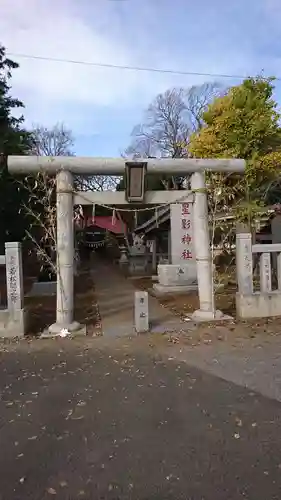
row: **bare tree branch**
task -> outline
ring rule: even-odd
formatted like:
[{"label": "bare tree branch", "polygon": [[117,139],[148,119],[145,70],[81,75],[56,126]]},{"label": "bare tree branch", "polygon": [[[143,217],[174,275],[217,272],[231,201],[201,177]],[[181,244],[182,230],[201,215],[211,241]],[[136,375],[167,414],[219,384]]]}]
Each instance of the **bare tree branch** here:
[{"label": "bare tree branch", "polygon": [[114,176],[96,175],[98,176],[84,176],[82,177],[76,176],[74,180],[75,189],[81,191],[104,191],[115,190],[120,181],[120,177]]},{"label": "bare tree branch", "polygon": [[188,144],[190,135],[201,127],[203,123],[202,116],[207,106],[215,96],[221,95],[222,89],[218,83],[206,83],[199,86],[194,86],[188,89],[178,88],[170,89],[163,93],[158,95],[146,110],[144,123],[136,126],[132,132],[132,142],[125,152],[127,156],[138,154],[143,157],[155,156],[168,157],[180,157],[188,155]]},{"label": "bare tree branch", "polygon": [[41,156],[73,156],[74,154],[72,149],[74,145],[74,139],[71,130],[67,129],[64,125],[59,123],[50,128],[45,127],[39,125],[35,126],[32,132],[34,142],[31,154],[35,154]]},{"label": "bare tree branch", "polygon": [[207,82],[200,86],[193,86],[185,91],[185,102],[188,118],[192,132],[195,132],[202,128],[203,124],[203,120],[202,117],[204,112],[213,99],[220,96],[224,93],[224,90],[220,84],[215,82],[211,83]]},{"label": "bare tree branch", "polygon": [[[222,94],[222,87],[217,83],[204,83],[203,85],[191,87],[187,89],[179,88],[170,89],[163,93],[158,95],[150,105],[145,113],[144,123],[135,126],[132,132],[132,142],[125,151],[124,156],[136,156],[145,158],[154,157],[168,157],[177,158],[189,156],[188,145],[191,134],[201,128],[203,124],[203,114],[210,102],[217,96]],[[169,177],[161,178],[161,182],[166,189],[180,189],[188,179]]]},{"label": "bare tree branch", "polygon": [[[34,139],[34,145],[31,154],[34,154],[42,156],[73,156],[74,138],[71,130],[66,128],[64,124],[57,124],[50,128],[38,125],[34,127],[32,134]],[[89,190],[93,191],[114,190],[121,178],[100,175],[102,176],[76,176],[74,180],[76,190],[86,191]]]}]

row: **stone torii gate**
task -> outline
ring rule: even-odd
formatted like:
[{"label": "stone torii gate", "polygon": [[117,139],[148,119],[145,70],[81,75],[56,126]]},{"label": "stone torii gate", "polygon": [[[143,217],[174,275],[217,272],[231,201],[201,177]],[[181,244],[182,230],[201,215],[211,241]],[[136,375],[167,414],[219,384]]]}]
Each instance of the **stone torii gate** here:
[{"label": "stone torii gate", "polygon": [[[74,321],[73,313],[74,293],[74,239],[73,206],[79,204],[85,204],[82,197],[87,197],[88,203],[119,204],[128,203],[123,192],[104,192],[100,193],[90,192],[74,193],[73,184],[73,175],[124,175],[126,162],[131,160],[120,158],[61,157],[15,156],[8,156],[8,168],[11,174],[35,174],[41,171],[51,174],[56,175],[57,203],[57,293],[56,322],[48,328],[51,335],[60,333],[62,329],[66,329],[70,332],[78,331],[81,327],[78,322]],[[193,222],[194,232],[193,239],[196,262],[200,308],[195,315],[198,319],[209,321],[218,317],[214,302],[212,265],[209,232],[207,196],[205,185],[205,171],[226,172],[243,172],[245,168],[245,161],[240,159],[154,159],[134,159],[134,163],[146,164],[146,170],[148,174],[167,174],[184,177],[191,174],[191,189],[194,193],[193,210]],[[144,203],[150,204],[162,204],[175,202],[179,197],[190,196],[190,191],[145,192]]]}]

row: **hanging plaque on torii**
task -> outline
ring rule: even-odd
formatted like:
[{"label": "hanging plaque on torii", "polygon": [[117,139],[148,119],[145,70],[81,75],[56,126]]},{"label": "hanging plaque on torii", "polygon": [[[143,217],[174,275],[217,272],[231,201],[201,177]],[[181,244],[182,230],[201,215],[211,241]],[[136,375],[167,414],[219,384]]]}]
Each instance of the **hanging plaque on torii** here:
[{"label": "hanging plaque on torii", "polygon": [[144,202],[145,196],[146,186],[146,182],[147,162],[139,162],[129,161],[125,163],[125,195],[127,202],[131,203],[135,203]]}]

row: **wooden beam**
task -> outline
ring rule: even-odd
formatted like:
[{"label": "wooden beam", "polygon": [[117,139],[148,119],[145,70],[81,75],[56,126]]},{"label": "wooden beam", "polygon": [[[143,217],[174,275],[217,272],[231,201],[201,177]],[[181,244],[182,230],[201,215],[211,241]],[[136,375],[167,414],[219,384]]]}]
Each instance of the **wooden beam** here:
[{"label": "wooden beam", "polygon": [[[124,191],[105,191],[97,192],[87,191],[85,192],[78,192],[74,197],[74,204],[77,205],[102,204],[107,205],[130,205],[130,208],[138,207],[142,204],[127,203]],[[175,191],[168,191],[150,191],[146,192],[144,201],[142,205],[150,204],[157,205],[172,203],[178,201],[189,202],[193,202],[194,194],[190,191],[181,190]]]},{"label": "wooden beam", "polygon": [[[60,156],[53,157],[47,156],[9,156],[7,162],[10,173],[35,173],[42,170],[51,174],[63,169],[68,170],[77,175],[124,175],[126,161],[130,161],[130,158],[104,158]],[[227,172],[244,172],[245,168],[245,161],[242,159],[197,159],[175,158],[149,158],[147,159],[138,159],[133,161],[147,162],[147,172],[150,174],[166,174],[186,176],[194,172],[209,170]]]}]

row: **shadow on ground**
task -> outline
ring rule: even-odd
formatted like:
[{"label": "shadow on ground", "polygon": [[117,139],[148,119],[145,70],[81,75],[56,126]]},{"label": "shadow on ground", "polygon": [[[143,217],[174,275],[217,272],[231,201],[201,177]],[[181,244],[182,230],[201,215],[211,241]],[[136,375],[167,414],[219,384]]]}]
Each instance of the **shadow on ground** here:
[{"label": "shadow on ground", "polygon": [[[74,289],[74,315],[75,319],[82,324],[86,324],[88,333],[91,334],[95,328],[98,321],[94,285],[89,269],[85,269],[75,278]],[[40,333],[50,325],[55,322],[56,310],[56,296],[44,297],[27,297],[25,299],[25,305],[29,312],[29,316],[30,320],[28,333],[32,335],[36,335]]]}]

